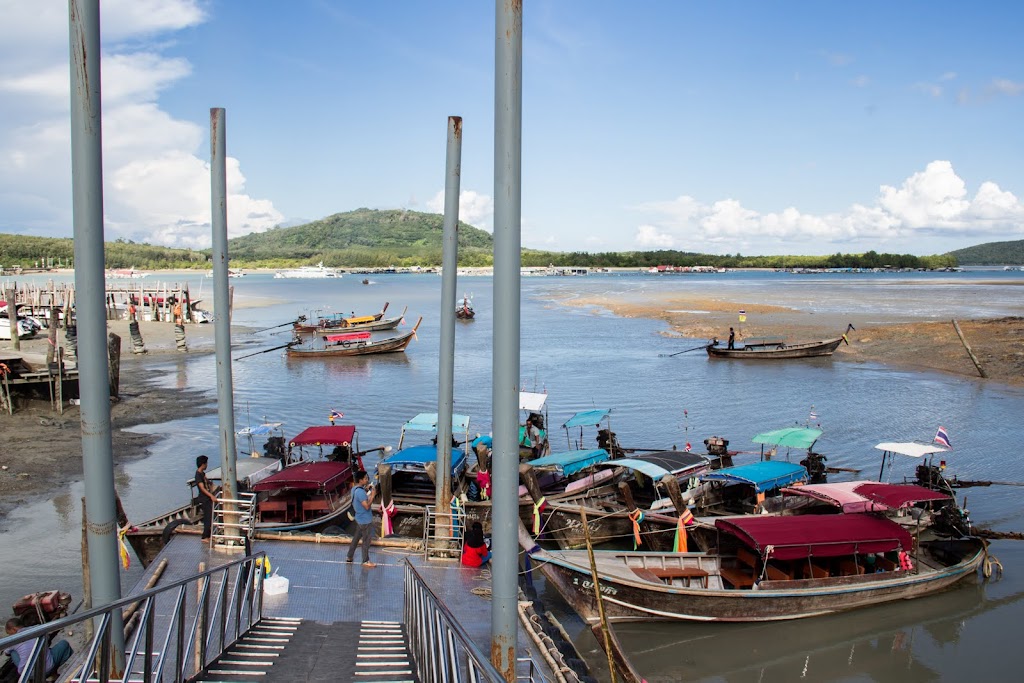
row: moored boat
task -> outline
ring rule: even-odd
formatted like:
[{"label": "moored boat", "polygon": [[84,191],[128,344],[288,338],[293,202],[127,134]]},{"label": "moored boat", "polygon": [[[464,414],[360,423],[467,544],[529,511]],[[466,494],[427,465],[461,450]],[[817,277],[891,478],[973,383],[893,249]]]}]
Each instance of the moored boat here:
[{"label": "moored boat", "polygon": [[464,295],[463,301],[456,305],[456,318],[462,320],[471,320],[475,318],[475,313],[468,295]]},{"label": "moored boat", "polygon": [[[721,543],[715,553],[593,551],[605,615],[609,621],[670,620],[719,621],[773,621],[818,616],[892,601],[921,597],[939,592],[975,572],[985,557],[984,541],[976,538],[939,539],[915,543],[914,536],[894,522],[864,514],[843,515],[753,516],[722,518],[714,522]],[[519,541],[544,574],[587,623],[596,623],[600,619],[587,551],[542,550],[522,528]]]},{"label": "moored boat", "polygon": [[299,339],[288,345],[286,353],[289,358],[299,358],[353,356],[404,352],[415,336],[422,319],[420,318],[412,330],[394,337],[379,339],[373,339],[369,331],[350,332],[323,336],[321,342],[317,342],[315,338],[302,347]]},{"label": "moored boat", "polygon": [[737,359],[776,360],[831,356],[842,342],[849,343],[846,334],[854,327],[849,324],[846,332],[837,338],[814,341],[788,343],[782,338],[753,338],[746,340],[743,346],[732,349],[720,346],[717,338],[705,347],[707,353],[710,358]]},{"label": "moored boat", "polygon": [[337,313],[318,317],[316,321],[311,322],[304,316],[299,317],[293,325],[296,332],[309,332],[316,333],[330,331],[381,331],[397,328],[404,319],[407,308],[403,310],[401,315],[388,318],[384,317],[389,305],[386,301],[381,311],[375,314],[360,316],[355,316],[354,313],[348,315]]}]

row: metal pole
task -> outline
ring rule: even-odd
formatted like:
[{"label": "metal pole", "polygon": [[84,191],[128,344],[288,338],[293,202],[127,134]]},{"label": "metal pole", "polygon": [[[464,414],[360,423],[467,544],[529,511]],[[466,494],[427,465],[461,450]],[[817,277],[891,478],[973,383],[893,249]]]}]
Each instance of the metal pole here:
[{"label": "metal pole", "polygon": [[520,353],[521,175],[522,117],[522,0],[496,0],[494,194],[494,290],[492,310],[502,312],[493,318],[493,427],[492,618],[491,661],[508,681],[514,681],[517,649],[518,549],[518,412]]},{"label": "metal pole", "polygon": [[450,538],[451,520],[450,503],[452,495],[451,464],[455,337],[455,306],[458,260],[458,231],[461,164],[462,118],[451,115],[448,119],[444,218],[442,240],[442,266],[441,315],[438,404],[436,494],[437,525],[435,529],[435,538],[439,543]]},{"label": "metal pole", "polygon": [[[95,607],[107,604],[121,598],[112,451],[105,291],[101,113],[99,0],[69,0],[73,222],[79,381],[81,402],[80,413],[91,597]],[[113,667],[119,676],[124,664],[123,625],[119,610],[114,610],[110,627],[114,656]]]},{"label": "metal pole", "polygon": [[[215,344],[217,377],[218,417],[220,436],[223,499],[237,500],[236,463],[236,447],[234,427],[232,367],[230,354],[231,330],[231,306],[229,297],[228,274],[226,164],[225,108],[210,108],[212,253],[214,274]],[[225,522],[238,523],[238,517],[234,503],[222,505]],[[225,527],[225,535],[239,535],[237,527]]]}]

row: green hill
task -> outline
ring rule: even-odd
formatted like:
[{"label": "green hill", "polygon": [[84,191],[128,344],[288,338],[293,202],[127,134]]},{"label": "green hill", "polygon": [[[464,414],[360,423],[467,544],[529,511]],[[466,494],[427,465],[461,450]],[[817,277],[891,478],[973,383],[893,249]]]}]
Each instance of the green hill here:
[{"label": "green hill", "polygon": [[[232,261],[247,263],[258,262],[273,267],[278,262],[299,260],[312,262],[323,261],[327,266],[352,267],[402,265],[440,265],[442,258],[443,215],[410,211],[358,209],[354,211],[337,214],[303,225],[250,234],[230,240],[228,250]],[[460,222],[459,227],[459,265],[489,265],[494,241],[489,233]]]},{"label": "green hill", "polygon": [[1024,240],[996,242],[987,243],[950,252],[948,253],[955,257],[960,265],[1024,265]]}]

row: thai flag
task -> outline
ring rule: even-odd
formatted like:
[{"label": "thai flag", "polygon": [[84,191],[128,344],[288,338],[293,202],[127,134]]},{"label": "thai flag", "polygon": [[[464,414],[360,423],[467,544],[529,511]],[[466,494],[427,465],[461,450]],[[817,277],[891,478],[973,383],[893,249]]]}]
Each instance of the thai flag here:
[{"label": "thai flag", "polygon": [[944,427],[940,425],[934,438],[934,442],[941,444],[950,449],[952,449],[951,443],[947,433]]},{"label": "thai flag", "polygon": [[329,418],[332,419],[336,419],[344,417],[343,413],[334,409],[331,409]]},{"label": "thai flag", "polygon": [[809,420],[812,422],[816,422],[818,419],[818,414],[814,411],[813,407],[809,415]]}]

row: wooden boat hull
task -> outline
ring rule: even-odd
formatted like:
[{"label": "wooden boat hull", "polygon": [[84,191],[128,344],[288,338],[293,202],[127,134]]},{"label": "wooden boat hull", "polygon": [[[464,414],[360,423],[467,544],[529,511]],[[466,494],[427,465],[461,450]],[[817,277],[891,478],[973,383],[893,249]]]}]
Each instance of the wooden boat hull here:
[{"label": "wooden boat hull", "polygon": [[[172,533],[179,532],[199,534],[202,530],[202,511],[195,505],[187,504],[158,517],[139,524],[134,530],[127,533],[126,538],[143,566],[147,567],[156,557],[169,540]],[[255,532],[274,532],[317,531],[332,526],[343,526],[349,522],[347,514],[351,509],[351,494],[346,494],[339,499],[335,508],[321,516],[304,522],[255,522]]]},{"label": "wooden boat hull", "polygon": [[755,347],[748,347],[733,349],[712,345],[705,347],[709,358],[735,359],[776,360],[831,356],[843,341],[843,337],[833,339],[795,344],[781,344],[777,346]]},{"label": "wooden boat hull", "polygon": [[319,325],[297,324],[294,327],[295,331],[304,333],[343,332],[374,331],[383,331],[396,329],[404,318],[401,315],[396,317],[383,319],[365,323],[360,323],[348,325],[327,325],[323,326]]},{"label": "wooden boat hull", "polygon": [[[641,563],[684,558],[684,561],[719,560],[714,556],[697,553],[617,553],[613,551],[596,551],[601,592],[608,621],[637,621],[660,620],[746,622],[798,619],[934,594],[973,574],[984,559],[984,550],[980,539],[951,542],[970,544],[960,561],[952,566],[918,572],[902,572],[781,581],[762,581],[757,590],[703,587],[698,579],[693,587],[606,573],[609,556],[619,555],[616,561]],[[536,550],[528,534],[521,530],[519,539],[547,578],[588,624],[598,623],[600,619],[585,551],[573,551],[573,555]],[[713,561],[707,566],[711,579],[715,578]]]},{"label": "wooden boat hull", "polygon": [[415,333],[411,331],[397,337],[369,342],[364,344],[354,343],[347,346],[342,343],[324,348],[289,347],[286,352],[288,358],[310,358],[341,357],[404,352],[411,342]]}]

